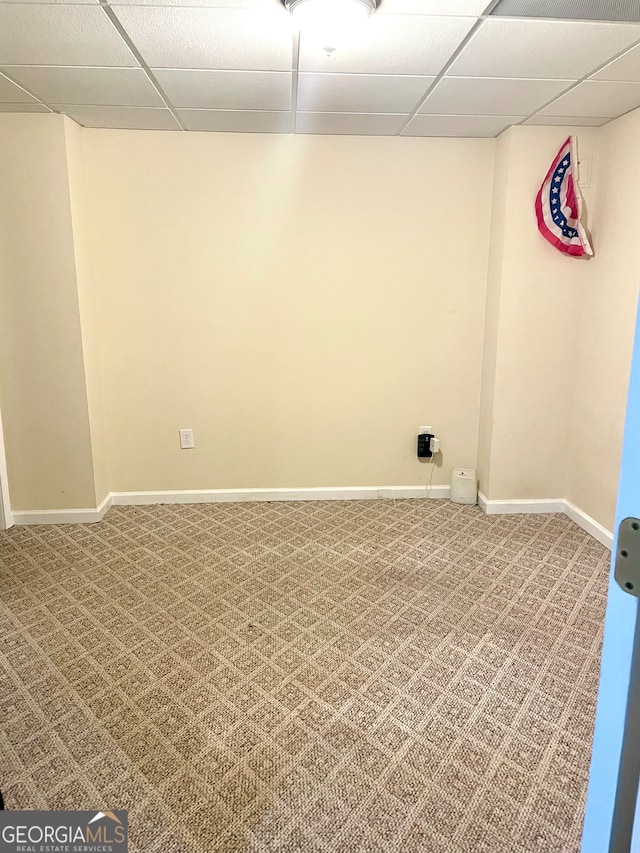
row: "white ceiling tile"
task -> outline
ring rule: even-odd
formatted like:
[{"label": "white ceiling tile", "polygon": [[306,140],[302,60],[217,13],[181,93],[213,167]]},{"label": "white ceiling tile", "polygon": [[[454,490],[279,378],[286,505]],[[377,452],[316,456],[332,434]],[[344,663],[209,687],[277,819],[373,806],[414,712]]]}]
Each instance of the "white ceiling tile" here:
[{"label": "white ceiling tile", "polygon": [[626,24],[537,20],[520,20],[491,18],[484,21],[448,71],[449,76],[512,77],[555,79],[579,79],[640,38],[640,26]]},{"label": "white ceiling tile", "polygon": [[[161,6],[191,6],[239,9],[250,9],[264,12],[265,8],[270,9],[276,9],[279,14],[282,9],[282,5],[281,0],[153,0],[153,4],[148,0],[118,0],[118,5]],[[42,2],[42,0],[29,0],[32,2]]]},{"label": "white ceiling tile", "polygon": [[525,116],[460,116],[438,115],[415,115],[401,135],[420,136],[473,137],[494,137],[510,125],[520,123]]},{"label": "white ceiling tile", "polygon": [[485,10],[489,4],[489,0],[380,0],[375,14],[403,14],[461,16],[480,16]]},{"label": "white ceiling tile", "polygon": [[[51,4],[65,4],[69,2],[69,0],[0,0],[0,5],[10,3],[17,3],[40,4],[44,2]],[[99,4],[100,0],[73,0],[74,4],[85,4],[94,5]]]},{"label": "white ceiling tile", "polygon": [[523,124],[530,125],[555,126],[600,126],[611,120],[610,118],[596,117],[578,117],[556,116],[548,116],[538,115],[526,120]]},{"label": "white ceiling tile", "polygon": [[291,116],[289,112],[243,110],[202,110],[185,109],[176,111],[187,130],[200,131],[245,132],[268,133],[290,133]]},{"label": "white ceiling tile", "polygon": [[0,112],[22,112],[43,113],[47,113],[51,112],[45,105],[35,102],[33,103],[26,103],[22,104],[16,103],[0,103]]},{"label": "white ceiling tile", "polygon": [[290,70],[292,65],[292,28],[290,18],[284,7],[267,14],[249,10],[224,8],[146,7],[116,5],[112,7],[149,67],[256,70]]},{"label": "white ceiling tile", "polygon": [[408,113],[413,110],[435,78],[423,77],[342,74],[299,74],[298,83],[297,110],[316,112],[391,113]]},{"label": "white ceiling tile", "polygon": [[301,71],[423,75],[434,76],[438,74],[476,21],[472,18],[439,17],[407,15],[374,15],[355,40],[341,47],[330,57],[314,42],[301,33],[299,67]]},{"label": "white ceiling tile", "polygon": [[633,48],[625,53],[620,57],[607,65],[603,69],[593,76],[593,79],[609,81],[640,81],[640,46]]},{"label": "white ceiling tile", "polygon": [[623,82],[587,81],[582,83],[539,112],[543,115],[576,115],[613,118],[640,106],[640,83]]},{"label": "white ceiling tile", "polygon": [[34,102],[37,100],[4,76],[0,75],[0,103],[5,103],[9,102],[18,103],[25,103]]},{"label": "white ceiling tile", "polygon": [[538,109],[572,85],[572,81],[554,80],[532,80],[528,79],[444,77],[434,88],[419,112],[426,114],[506,115],[529,114]]},{"label": "white ceiling tile", "polygon": [[384,135],[393,135],[397,133],[408,117],[407,115],[379,114],[359,114],[320,112],[297,112],[295,133],[310,134]]},{"label": "white ceiling tile", "polygon": [[81,65],[108,66],[139,66],[137,62],[124,41],[101,7],[86,5],[43,5],[6,3],[0,5],[0,56],[4,65]]},{"label": "white ceiling tile", "polygon": [[180,126],[175,120],[168,109],[160,109],[141,107],[136,107],[69,105],[52,104],[53,109],[69,116],[80,124],[89,127],[133,129],[168,130],[179,130]]},{"label": "white ceiling tile", "polygon": [[136,106],[163,106],[164,102],[142,69],[126,68],[70,67],[56,66],[6,67],[7,72],[41,99],[49,103]]},{"label": "white ceiling tile", "polygon": [[153,73],[172,105],[184,108],[234,110],[260,110],[273,111],[290,109],[291,93],[291,72],[261,72],[154,69]]}]

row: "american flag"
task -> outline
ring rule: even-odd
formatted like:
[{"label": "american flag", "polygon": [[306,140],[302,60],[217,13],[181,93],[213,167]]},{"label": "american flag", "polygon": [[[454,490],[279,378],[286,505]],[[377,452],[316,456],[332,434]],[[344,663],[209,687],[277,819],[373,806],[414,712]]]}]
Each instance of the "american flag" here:
[{"label": "american flag", "polygon": [[574,175],[574,168],[577,163],[575,137],[570,136],[563,144],[554,159],[536,197],[535,208],[539,230],[546,240],[562,252],[576,257],[593,256],[593,251],[586,232],[580,221],[582,201],[577,179]]}]

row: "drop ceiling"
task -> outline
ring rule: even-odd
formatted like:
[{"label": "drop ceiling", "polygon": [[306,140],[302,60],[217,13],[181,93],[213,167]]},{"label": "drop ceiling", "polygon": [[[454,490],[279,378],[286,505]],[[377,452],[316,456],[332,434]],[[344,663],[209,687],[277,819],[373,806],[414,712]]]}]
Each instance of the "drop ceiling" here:
[{"label": "drop ceiling", "polygon": [[242,132],[425,136],[494,137],[512,124],[561,124],[597,126],[640,106],[640,4],[639,0],[439,0],[383,0],[358,39],[329,56],[292,27],[292,19],[279,0],[82,0],[73,3],[0,0],[0,112],[60,112],[89,127]]}]

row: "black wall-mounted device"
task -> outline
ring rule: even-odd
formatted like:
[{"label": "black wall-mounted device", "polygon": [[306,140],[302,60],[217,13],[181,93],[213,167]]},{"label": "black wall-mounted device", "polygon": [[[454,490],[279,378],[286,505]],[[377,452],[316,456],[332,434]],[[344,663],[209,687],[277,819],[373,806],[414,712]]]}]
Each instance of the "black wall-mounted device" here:
[{"label": "black wall-mounted device", "polygon": [[417,454],[418,458],[431,458],[433,454],[430,448],[430,444],[431,440],[434,436],[434,434],[428,433],[418,434],[417,449]]}]

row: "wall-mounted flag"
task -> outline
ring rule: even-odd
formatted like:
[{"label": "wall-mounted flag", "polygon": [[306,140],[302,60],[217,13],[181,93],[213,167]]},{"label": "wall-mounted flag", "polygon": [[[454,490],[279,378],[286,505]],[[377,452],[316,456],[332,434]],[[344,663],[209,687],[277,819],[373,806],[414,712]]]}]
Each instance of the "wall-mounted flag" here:
[{"label": "wall-mounted flag", "polygon": [[539,231],[546,240],[562,252],[576,257],[593,256],[593,251],[587,233],[581,223],[582,200],[575,170],[577,163],[575,137],[570,136],[563,144],[554,159],[536,197],[535,207]]}]

